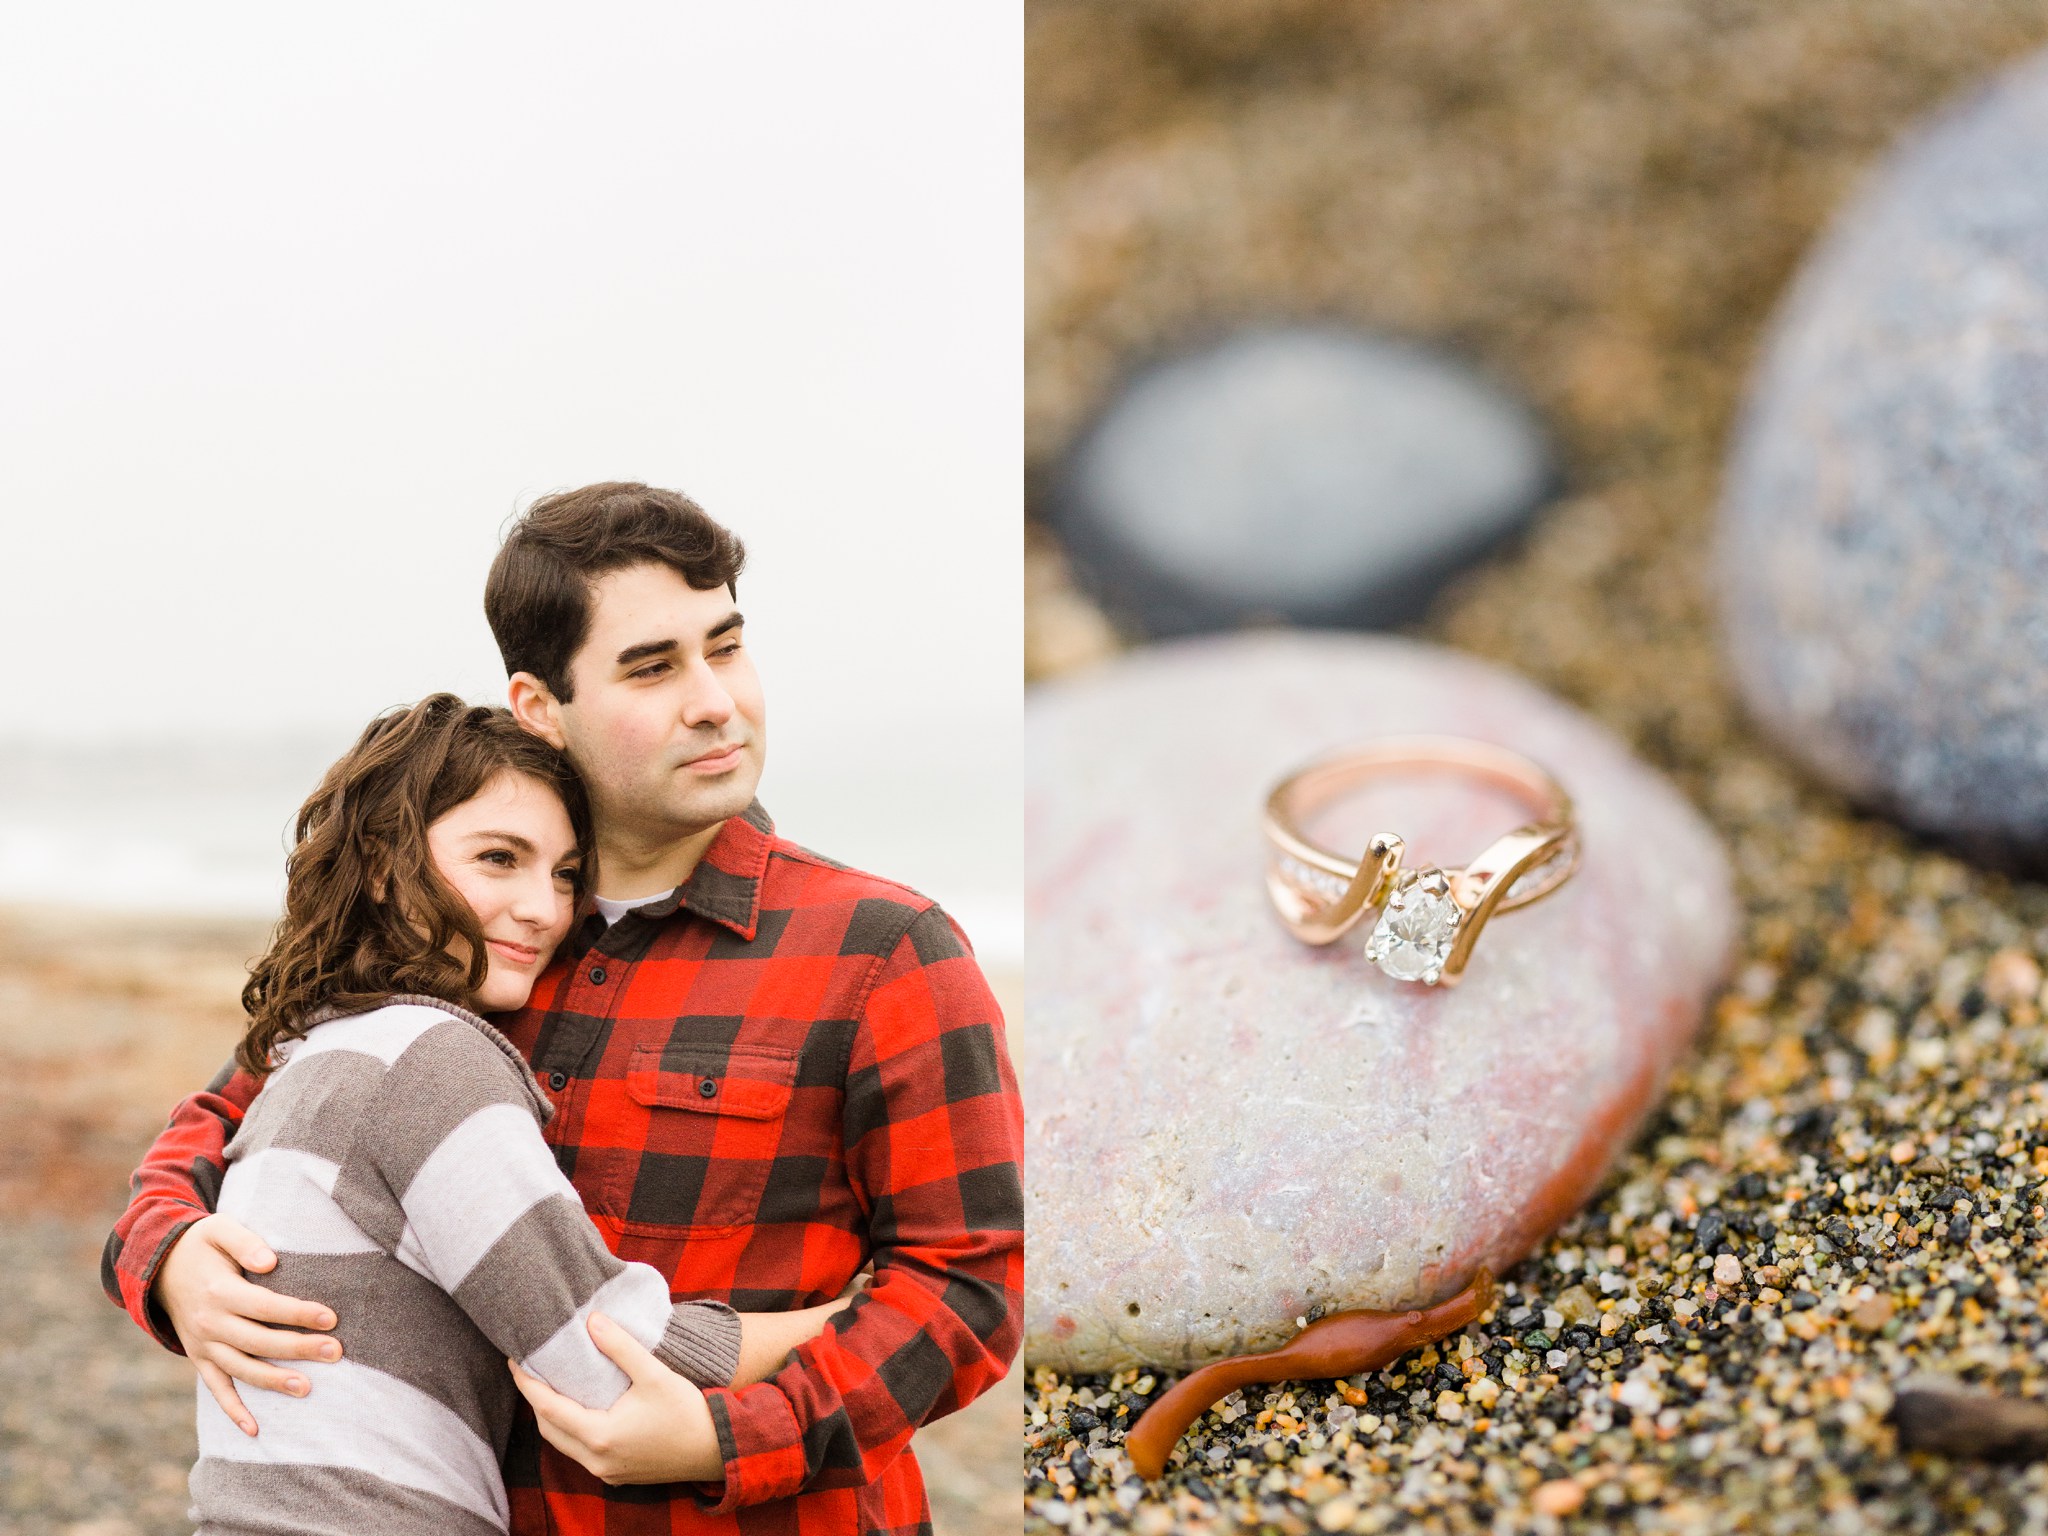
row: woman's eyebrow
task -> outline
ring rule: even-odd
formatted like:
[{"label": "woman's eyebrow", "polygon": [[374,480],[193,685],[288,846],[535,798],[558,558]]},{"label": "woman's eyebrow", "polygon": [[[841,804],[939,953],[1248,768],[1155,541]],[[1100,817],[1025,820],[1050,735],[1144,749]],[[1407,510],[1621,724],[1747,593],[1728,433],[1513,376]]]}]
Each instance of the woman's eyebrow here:
[{"label": "woman's eyebrow", "polygon": [[529,839],[519,834],[496,830],[480,830],[470,834],[472,841],[486,840],[503,842],[511,845],[521,851],[530,854],[536,852],[536,845]]}]

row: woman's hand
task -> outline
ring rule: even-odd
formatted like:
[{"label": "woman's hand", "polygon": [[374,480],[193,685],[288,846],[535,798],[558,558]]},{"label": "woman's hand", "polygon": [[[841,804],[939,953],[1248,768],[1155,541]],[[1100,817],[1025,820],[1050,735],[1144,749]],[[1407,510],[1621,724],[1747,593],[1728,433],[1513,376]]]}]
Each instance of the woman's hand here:
[{"label": "woman's hand", "polygon": [[703,1391],[660,1361],[608,1317],[593,1312],[587,1326],[597,1348],[628,1374],[632,1385],[608,1410],[587,1409],[509,1361],[516,1385],[534,1409],[541,1434],[549,1443],[608,1484],[651,1484],[684,1481],[722,1481],[724,1463]]},{"label": "woman's hand", "polygon": [[327,1307],[274,1293],[245,1279],[244,1271],[263,1273],[275,1268],[277,1258],[258,1236],[230,1218],[215,1214],[199,1220],[181,1234],[160,1266],[152,1292],[205,1385],[224,1412],[248,1435],[257,1435],[257,1424],[240,1398],[233,1381],[301,1397],[311,1389],[304,1376],[270,1362],[278,1359],[335,1360],[342,1354],[339,1342],[323,1334],[337,1322]]}]

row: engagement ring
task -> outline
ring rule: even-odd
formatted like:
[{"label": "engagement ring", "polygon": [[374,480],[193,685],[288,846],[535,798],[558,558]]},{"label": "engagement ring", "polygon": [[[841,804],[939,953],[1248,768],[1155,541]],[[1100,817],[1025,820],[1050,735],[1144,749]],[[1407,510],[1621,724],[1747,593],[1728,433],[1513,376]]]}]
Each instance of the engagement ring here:
[{"label": "engagement ring", "polygon": [[[1450,987],[1460,979],[1481,930],[1491,916],[1529,905],[1563,885],[1576,867],[1580,848],[1570,798],[1553,776],[1525,757],[1489,743],[1453,737],[1417,736],[1387,739],[1323,757],[1282,780],[1268,797],[1263,827],[1271,855],[1266,881],[1273,904],[1290,931],[1307,943],[1324,946],[1340,938],[1372,910],[1381,909],[1364,954],[1393,979]],[[1405,840],[1391,831],[1374,834],[1360,860],[1347,857],[1308,839],[1302,822],[1376,775],[1411,774],[1418,770],[1455,772],[1490,783],[1523,801],[1536,819],[1507,832],[1463,866],[1402,869]]]}]

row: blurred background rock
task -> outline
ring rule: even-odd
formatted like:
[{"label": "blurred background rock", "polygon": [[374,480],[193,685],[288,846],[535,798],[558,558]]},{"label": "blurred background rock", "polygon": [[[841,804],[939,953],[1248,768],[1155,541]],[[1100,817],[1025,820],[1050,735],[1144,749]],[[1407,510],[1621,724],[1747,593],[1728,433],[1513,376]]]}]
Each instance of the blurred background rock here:
[{"label": "blurred background rock", "polygon": [[1546,1528],[1928,1530],[2034,1528],[2048,1488],[2039,1469],[2014,1474],[1904,1458],[1881,1419],[1892,1381],[1925,1364],[2034,1396],[2048,1391],[2037,1298],[2048,1271],[2040,1235],[2042,1107],[2029,1096],[2048,1064],[2040,991],[2048,918],[2043,889],[1968,863],[1855,809],[1784,757],[1743,712],[1717,629],[1710,554],[1731,435],[1775,306],[1814,241],[1904,134],[2048,40],[2048,4],[1910,0],[1524,0],[1033,1],[1027,8],[1027,670],[1036,679],[1069,673],[1143,637],[1128,615],[1105,610],[1049,519],[1074,447],[1141,367],[1234,329],[1308,320],[1440,347],[1529,402],[1556,447],[1563,489],[1510,545],[1443,584],[1415,631],[1511,665],[1605,721],[1700,804],[1731,847],[1746,915],[1735,977],[1703,1044],[1607,1192],[1508,1280],[1520,1329],[1548,1313],[1592,1321],[1594,1296],[1704,1308],[1699,1380],[1667,1378],[1654,1409],[1608,1407],[1633,1365],[1593,1337],[1546,1395],[1501,1397],[1503,1440],[1416,1406],[1415,1378],[1252,1391],[1164,1488],[1132,1484],[1115,1439],[1159,1382],[1035,1377],[1027,1405],[1027,1524],[1148,1531]]},{"label": "blurred background rock", "polygon": [[[2048,36],[2048,10],[2034,3],[1945,7],[1932,0],[1775,4],[1472,0],[1389,3],[1034,0],[1027,12],[1027,494],[1041,506],[1065,451],[1139,361],[1236,324],[1321,315],[1459,350],[1531,401],[1560,444],[1570,494],[1549,510],[1525,545],[1437,603],[1429,632],[1511,661],[1620,726],[1669,768],[1727,742],[1730,693],[1710,649],[1704,583],[1711,511],[1730,428],[1764,322],[1805,249],[1875,159],[1921,114]],[[1065,668],[1111,643],[1059,567],[1061,552],[1034,529],[1026,663],[1034,677]]]}]

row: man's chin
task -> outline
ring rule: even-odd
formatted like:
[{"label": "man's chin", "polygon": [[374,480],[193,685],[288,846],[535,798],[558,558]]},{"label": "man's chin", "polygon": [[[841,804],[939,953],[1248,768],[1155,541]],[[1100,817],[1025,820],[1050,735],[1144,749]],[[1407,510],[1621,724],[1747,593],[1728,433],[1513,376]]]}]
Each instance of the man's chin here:
[{"label": "man's chin", "polygon": [[753,801],[760,776],[749,764],[744,763],[729,773],[689,786],[690,792],[671,801],[671,820],[692,830],[701,829],[742,814]]}]

